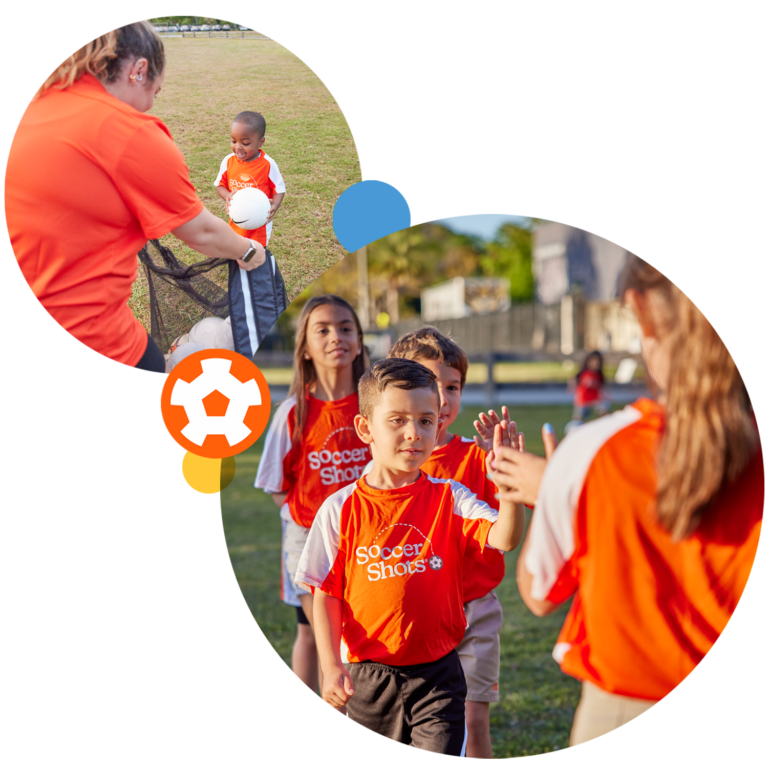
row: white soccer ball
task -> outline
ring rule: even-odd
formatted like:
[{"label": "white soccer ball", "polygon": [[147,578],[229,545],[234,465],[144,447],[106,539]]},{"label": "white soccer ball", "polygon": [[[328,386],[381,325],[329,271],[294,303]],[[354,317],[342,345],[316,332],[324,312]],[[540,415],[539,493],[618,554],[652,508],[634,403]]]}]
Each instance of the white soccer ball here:
[{"label": "white soccer ball", "polygon": [[233,223],[245,230],[253,230],[265,226],[270,207],[270,201],[262,191],[253,187],[246,187],[236,192],[230,200],[229,215]]},{"label": "white soccer ball", "polygon": [[167,360],[166,367],[166,372],[170,372],[176,365],[188,356],[196,352],[201,351],[205,348],[200,343],[192,342],[188,342],[176,348],[170,355]]},{"label": "white soccer ball", "polygon": [[170,348],[169,353],[173,353],[176,349],[184,344],[188,343],[189,339],[189,334],[183,334],[174,340]]},{"label": "white soccer ball", "polygon": [[224,322],[221,318],[215,317],[208,317],[201,320],[192,327],[189,332],[189,342],[199,343],[205,349],[211,349],[216,348],[216,343],[219,327]]},{"label": "white soccer ball", "polygon": [[222,349],[226,349],[234,351],[234,343],[230,317],[226,317],[217,332],[216,338],[217,348]]}]

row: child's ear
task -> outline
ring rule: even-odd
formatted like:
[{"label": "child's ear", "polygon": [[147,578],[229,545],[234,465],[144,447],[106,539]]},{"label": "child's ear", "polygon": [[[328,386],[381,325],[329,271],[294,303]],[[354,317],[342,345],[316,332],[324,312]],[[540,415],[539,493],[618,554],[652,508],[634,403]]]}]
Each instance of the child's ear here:
[{"label": "child's ear", "polygon": [[370,431],[370,427],[366,418],[359,414],[354,417],[354,426],[359,439],[366,444],[369,445],[373,442],[373,436]]}]

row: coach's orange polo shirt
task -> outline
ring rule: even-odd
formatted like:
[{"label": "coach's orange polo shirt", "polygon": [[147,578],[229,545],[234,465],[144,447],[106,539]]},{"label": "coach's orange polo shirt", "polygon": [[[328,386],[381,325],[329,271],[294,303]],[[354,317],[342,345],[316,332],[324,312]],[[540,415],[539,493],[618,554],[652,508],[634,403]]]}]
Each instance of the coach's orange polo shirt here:
[{"label": "coach's orange polo shirt", "polygon": [[656,460],[664,425],[664,411],[657,403],[643,398],[631,406],[578,428],[562,442],[546,467],[531,525],[525,566],[533,578],[531,592],[533,598],[559,603],[577,592],[553,653],[563,671],[612,693],[658,701],[681,682],[711,648],[729,620],[743,592],[754,559],[761,528],[764,491],[762,455],[758,450],[743,473],[713,500],[694,536],[676,543],[655,519]]},{"label": "coach's orange polo shirt", "polygon": [[141,113],[108,93],[97,79],[87,73],[66,90],[52,88],[30,104],[20,123],[9,156],[6,183],[6,212],[11,241],[20,267],[31,288],[46,310],[69,332],[92,349],[128,365],[136,365],[146,349],[147,333],[127,305],[137,273],[137,253],[150,238],[158,238],[198,215],[204,209],[190,181],[188,169],[166,126],[156,117]]}]

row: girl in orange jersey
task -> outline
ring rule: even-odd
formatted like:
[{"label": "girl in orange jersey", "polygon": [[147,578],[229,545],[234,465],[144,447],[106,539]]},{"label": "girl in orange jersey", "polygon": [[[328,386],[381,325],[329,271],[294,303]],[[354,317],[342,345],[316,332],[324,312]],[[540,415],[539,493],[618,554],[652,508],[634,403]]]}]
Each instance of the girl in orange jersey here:
[{"label": "girl in orange jersey", "polygon": [[571,745],[590,740],[634,718],[670,692],[692,671],[720,635],[740,599],[754,559],[762,521],[764,481],[759,438],[743,382],[722,340],[690,300],[658,271],[637,257],[631,257],[624,272],[622,296],[641,323],[644,362],[661,394],[655,402],[644,398],[622,410],[579,428],[547,460],[501,448],[496,465],[506,484],[515,488],[509,499],[535,503],[533,518],[518,563],[517,583],[523,600],[536,615],[547,615],[575,592],[576,596],[552,654],[565,672],[584,682],[571,734]]},{"label": "girl in orange jersey", "polygon": [[318,681],[317,655],[312,627],[312,595],[294,585],[296,568],[317,510],[329,495],[357,480],[370,458],[370,449],[357,437],[353,421],[358,412],[357,384],[370,363],[363,343],[361,325],[351,305],[339,296],[325,295],[309,299],[299,318],[294,351],[294,376],[288,398],[277,408],[267,435],[255,485],[271,495],[280,509],[283,526],[281,596],[283,601],[297,608],[298,629],[292,655],[292,669],[309,687],[316,688]]}]

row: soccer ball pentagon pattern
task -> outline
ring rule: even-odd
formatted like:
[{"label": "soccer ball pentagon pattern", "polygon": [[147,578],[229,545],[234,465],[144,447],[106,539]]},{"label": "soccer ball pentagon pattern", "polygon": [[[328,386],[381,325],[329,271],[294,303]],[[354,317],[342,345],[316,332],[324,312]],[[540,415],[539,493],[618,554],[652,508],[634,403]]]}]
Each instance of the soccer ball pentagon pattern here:
[{"label": "soccer ball pentagon pattern", "polygon": [[434,555],[429,558],[429,566],[434,570],[438,570],[442,568],[443,562],[441,558],[436,555]]},{"label": "soccer ball pentagon pattern", "polygon": [[[182,405],[190,422],[180,432],[195,445],[201,446],[208,435],[223,434],[231,447],[248,437],[251,431],[245,424],[244,420],[248,407],[254,405],[261,405],[262,399],[258,385],[254,379],[242,383],[230,373],[231,360],[211,358],[202,361],[203,372],[190,383],[178,378],[173,388],[171,396],[171,405]],[[216,391],[220,392],[230,400],[224,416],[208,416],[203,403],[204,398]]]}]

